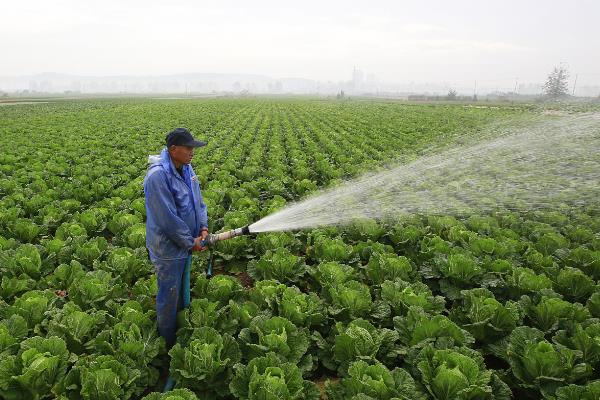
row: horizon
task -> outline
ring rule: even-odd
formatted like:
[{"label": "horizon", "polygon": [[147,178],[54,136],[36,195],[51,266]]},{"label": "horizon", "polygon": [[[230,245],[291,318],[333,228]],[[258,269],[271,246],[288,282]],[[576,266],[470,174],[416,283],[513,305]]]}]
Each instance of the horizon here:
[{"label": "horizon", "polygon": [[[355,69],[350,79],[333,82],[322,82],[303,77],[285,77],[276,79],[265,74],[202,72],[195,72],[159,75],[74,75],[55,72],[45,72],[37,74],[10,77],[0,76],[0,93],[21,95],[36,94],[102,95],[107,94],[147,94],[151,95],[170,94],[192,95],[209,94],[253,94],[328,95],[345,93],[349,95],[386,96],[404,96],[408,95],[443,96],[454,90],[460,96],[495,96],[528,97],[541,95],[543,88],[543,82],[510,81],[503,85],[475,82],[474,87],[445,81],[437,82],[406,82],[402,83],[384,82],[365,79],[364,71]],[[568,89],[574,97],[600,97],[600,85],[581,85]]]},{"label": "horizon", "polygon": [[589,0],[578,0],[570,2],[531,0],[526,2],[511,0],[495,4],[464,0],[448,3],[440,0],[395,2],[379,0],[366,7],[357,3],[337,1],[319,2],[312,0],[299,4],[283,6],[270,0],[252,2],[227,1],[217,5],[184,0],[160,1],[92,1],[81,3],[74,0],[60,0],[50,3],[39,0],[25,0],[6,4],[0,19],[0,45],[5,59],[0,65],[0,77],[24,77],[47,74],[72,75],[80,77],[160,77],[184,74],[250,75],[266,77],[275,81],[295,78],[324,83],[367,81],[374,87],[378,85],[438,84],[476,93],[478,89],[510,91],[522,84],[542,84],[555,66],[564,66],[569,72],[569,87],[600,86],[600,54],[589,49],[600,48],[600,26],[594,19],[600,12],[600,3]]}]

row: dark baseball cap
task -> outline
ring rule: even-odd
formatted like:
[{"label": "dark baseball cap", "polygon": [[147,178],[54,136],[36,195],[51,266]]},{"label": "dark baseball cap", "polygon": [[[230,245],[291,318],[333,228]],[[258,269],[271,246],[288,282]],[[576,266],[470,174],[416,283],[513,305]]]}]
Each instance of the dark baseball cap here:
[{"label": "dark baseball cap", "polygon": [[207,142],[195,140],[189,130],[185,128],[177,128],[172,131],[166,136],[166,143],[167,147],[174,145],[186,146],[193,147],[199,147],[206,146]]}]

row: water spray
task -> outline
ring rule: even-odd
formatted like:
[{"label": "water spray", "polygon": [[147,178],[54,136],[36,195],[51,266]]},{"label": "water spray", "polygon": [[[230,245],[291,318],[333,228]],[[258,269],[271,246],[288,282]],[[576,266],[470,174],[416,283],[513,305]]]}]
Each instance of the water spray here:
[{"label": "water spray", "polygon": [[407,214],[469,215],[497,210],[529,211],[540,209],[555,209],[564,205],[571,207],[597,203],[600,195],[600,113],[586,113],[579,115],[540,120],[520,127],[508,126],[506,132],[495,132],[495,138],[470,145],[459,146],[440,153],[422,157],[408,164],[402,164],[362,175],[344,184],[317,192],[309,197],[275,212],[248,226],[208,236],[202,244],[208,247],[219,241],[252,233],[311,229],[321,226],[334,225],[341,226],[363,218],[378,219],[393,218]]},{"label": "water spray", "polygon": [[537,118],[530,123],[496,129],[486,134],[487,140],[460,145],[441,152],[421,157],[407,164],[392,165],[378,171],[368,172],[340,185],[325,189],[267,216],[251,225],[252,233],[312,229],[322,226],[342,226],[361,219],[394,219],[407,214],[467,216],[503,210],[522,212],[543,209],[557,210],[563,207],[578,207],[598,203],[600,193],[600,113],[586,113],[556,118]]}]

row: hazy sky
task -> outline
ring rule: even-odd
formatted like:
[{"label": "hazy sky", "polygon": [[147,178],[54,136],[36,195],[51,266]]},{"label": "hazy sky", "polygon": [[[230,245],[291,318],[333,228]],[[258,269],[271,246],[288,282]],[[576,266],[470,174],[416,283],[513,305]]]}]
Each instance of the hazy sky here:
[{"label": "hazy sky", "polygon": [[580,83],[600,83],[600,0],[584,0],[416,1],[274,1],[241,1],[63,0],[46,1],[18,0],[3,0],[0,13],[0,76],[55,72],[86,75],[161,74],[203,72],[264,74],[275,78],[294,77],[336,81],[350,79],[353,66],[376,75],[378,80],[392,82],[470,82],[476,79],[482,82],[525,81],[542,81],[555,64],[566,63],[572,75],[579,74]]}]

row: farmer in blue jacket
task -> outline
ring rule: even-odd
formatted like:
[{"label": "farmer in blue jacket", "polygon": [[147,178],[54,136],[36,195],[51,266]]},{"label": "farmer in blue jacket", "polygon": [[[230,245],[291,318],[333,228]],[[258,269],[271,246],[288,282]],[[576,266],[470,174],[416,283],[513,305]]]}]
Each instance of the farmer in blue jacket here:
[{"label": "farmer in blue jacket", "polygon": [[146,233],[146,243],[150,258],[156,269],[158,285],[156,304],[158,328],[160,335],[164,337],[168,348],[172,347],[176,338],[176,315],[182,304],[182,277],[186,263],[192,252],[206,250],[200,243],[208,234],[208,225],[207,210],[202,197],[199,183],[190,163],[194,155],[194,148],[205,146],[206,142],[194,140],[188,129],[178,127],[166,136],[166,146],[159,156],[150,156],[148,169],[144,182],[145,201],[147,214]]}]

